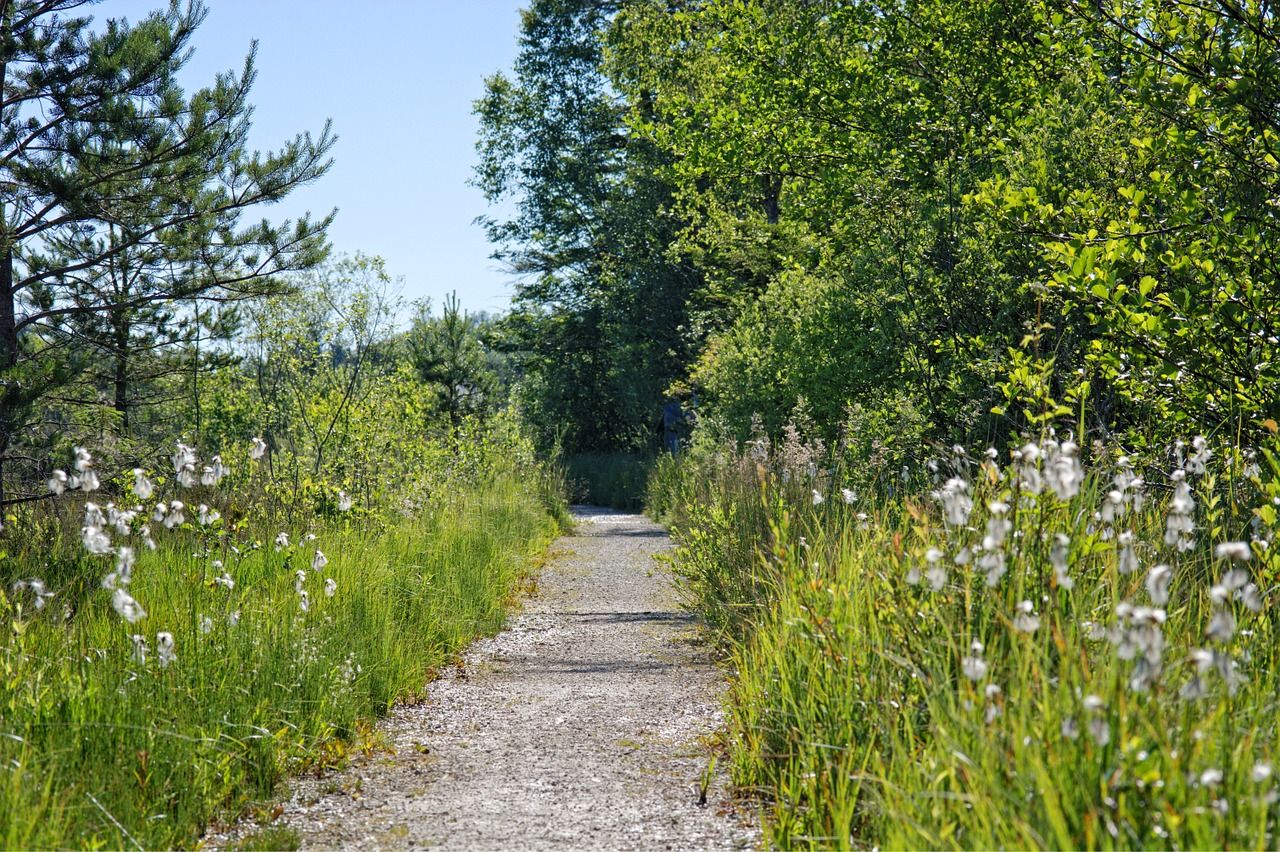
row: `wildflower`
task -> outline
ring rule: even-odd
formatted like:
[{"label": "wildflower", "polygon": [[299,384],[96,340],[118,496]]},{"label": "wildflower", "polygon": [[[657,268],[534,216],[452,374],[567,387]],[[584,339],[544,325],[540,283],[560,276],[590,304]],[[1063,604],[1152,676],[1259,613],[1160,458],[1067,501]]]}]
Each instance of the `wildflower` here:
[{"label": "wildflower", "polygon": [[214,625],[212,619],[202,614],[199,616],[199,631],[203,634],[208,634],[212,632]]},{"label": "wildflower", "polygon": [[931,589],[935,592],[939,592],[945,587],[948,577],[947,573],[944,567],[939,564],[935,564],[927,571],[925,576],[929,580]]},{"label": "wildflower", "polygon": [[80,485],[82,491],[89,492],[97,490],[100,486],[99,478],[94,470],[90,469],[81,474]]},{"label": "wildflower", "polygon": [[1079,736],[1079,726],[1076,720],[1072,717],[1067,717],[1062,722],[1060,728],[1062,736],[1071,740],[1076,740]]},{"label": "wildflower", "polygon": [[145,637],[139,634],[135,634],[131,636],[133,645],[132,658],[140,664],[145,664],[147,655],[148,649]]},{"label": "wildflower", "polygon": [[74,469],[82,473],[92,468],[92,460],[91,455],[84,447],[76,446],[73,450],[75,456]]},{"label": "wildflower", "polygon": [[1263,603],[1258,587],[1254,583],[1249,583],[1238,592],[1238,596],[1248,610],[1255,613],[1261,611]]},{"label": "wildflower", "polygon": [[146,500],[150,498],[154,492],[154,485],[147,477],[145,471],[141,468],[135,468],[132,472],[134,478],[134,482],[132,488],[133,493],[141,500]]},{"label": "wildflower", "polygon": [[112,604],[114,609],[120,616],[130,623],[134,623],[146,616],[146,612],[136,600],[122,588],[117,588],[113,591]]},{"label": "wildflower", "polygon": [[857,499],[856,492],[847,488],[842,488],[841,493],[843,501],[848,505],[851,505],[855,503]]},{"label": "wildflower", "polygon": [[1187,460],[1186,468],[1189,473],[1200,475],[1206,472],[1206,462],[1214,455],[1207,445],[1207,441],[1204,436],[1196,436],[1191,443],[1196,451]]},{"label": "wildflower", "polygon": [[85,549],[90,553],[96,555],[102,555],[110,552],[111,548],[110,538],[100,526],[93,526],[87,525],[82,528],[82,539]]},{"label": "wildflower", "polygon": [[[316,540],[316,535],[313,533],[309,533],[304,536],[304,541],[309,542]],[[801,537],[802,542],[804,537]]]},{"label": "wildflower", "polygon": [[[341,490],[338,491],[338,501],[337,505],[340,512],[347,512],[352,508],[353,504],[351,497]],[[846,490],[845,495],[853,493]],[[845,502],[852,502],[847,497]]]},{"label": "wildflower", "polygon": [[913,565],[908,572],[905,578],[905,582],[909,585],[914,586],[919,584],[922,576],[918,567]]},{"label": "wildflower", "polygon": [[333,578],[327,578],[324,584],[324,591],[327,597],[332,597],[336,594],[337,584]]},{"label": "wildflower", "polygon": [[1082,702],[1085,709],[1090,712],[1095,713],[1099,712],[1105,708],[1105,703],[1100,697],[1095,694],[1086,695]]},{"label": "wildflower", "polygon": [[1227,591],[1233,592],[1243,588],[1248,583],[1249,575],[1246,570],[1238,568],[1233,568],[1227,571],[1223,577],[1221,584]]},{"label": "wildflower", "polygon": [[324,568],[328,563],[328,559],[323,553],[323,552],[317,549],[313,558],[311,569],[313,571],[318,572]]},{"label": "wildflower", "polygon": [[208,526],[218,521],[221,517],[219,512],[211,509],[202,503],[199,507],[199,523],[203,526]]},{"label": "wildflower", "polygon": [[1202,786],[1211,787],[1216,786],[1222,782],[1224,777],[1222,771],[1215,768],[1211,768],[1204,771],[1201,775],[1199,781]]},{"label": "wildflower", "polygon": [[120,511],[112,504],[108,504],[108,520],[115,528],[119,535],[125,536],[130,534],[132,523],[137,516],[137,510]]},{"label": "wildflower", "polygon": [[1090,720],[1088,727],[1091,736],[1099,747],[1104,747],[1111,741],[1111,734],[1109,725],[1107,719],[1101,716],[1097,716]]},{"label": "wildflower", "polygon": [[152,517],[155,522],[160,522],[164,521],[167,511],[167,506],[162,503],[158,503],[155,507]]},{"label": "wildflower", "polygon": [[1116,490],[1107,491],[1106,497],[1100,510],[1101,520],[1107,523],[1111,523],[1123,516],[1125,514],[1126,504],[1123,492]]},{"label": "wildflower", "polygon": [[67,488],[68,482],[68,477],[65,471],[56,468],[52,473],[51,477],[48,481],[48,489],[56,496],[61,496]]},{"label": "wildflower", "polygon": [[1078,494],[1084,479],[1084,471],[1078,459],[1078,445],[1068,440],[1051,451],[1045,469],[1045,477],[1050,488],[1060,500],[1070,500]]},{"label": "wildflower", "polygon": [[1221,542],[1215,548],[1215,557],[1219,559],[1229,559],[1235,561],[1244,562],[1249,560],[1252,554],[1251,549],[1248,543],[1243,541]]},{"label": "wildflower", "polygon": [[193,468],[197,461],[197,457],[193,448],[178,441],[176,451],[172,458],[175,473],[179,473],[185,469],[189,469]]},{"label": "wildflower", "polygon": [[232,577],[225,570],[219,577],[215,578],[214,582],[230,591],[234,589],[235,583]]},{"label": "wildflower", "polygon": [[1068,557],[1070,550],[1070,538],[1062,533],[1056,533],[1049,557],[1051,565],[1054,569],[1056,582],[1062,589],[1071,590],[1074,586],[1074,582],[1068,574]]},{"label": "wildflower", "polygon": [[306,571],[302,569],[295,570],[295,590],[301,594],[307,577]]},{"label": "wildflower", "polygon": [[1254,765],[1251,771],[1251,780],[1255,783],[1261,783],[1270,778],[1272,771],[1270,764],[1263,762],[1259,762]]},{"label": "wildflower", "polygon": [[136,560],[134,552],[132,548],[125,546],[121,546],[117,551],[117,567],[115,573],[121,585],[129,585],[131,582],[131,572]]},{"label": "wildflower", "polygon": [[289,537],[287,532],[280,532],[276,537],[274,543],[276,552],[279,552],[289,546]]},{"label": "wildflower", "polygon": [[1006,572],[1005,554],[999,550],[992,550],[983,553],[978,563],[980,567],[986,570],[986,583],[988,587],[995,587]]},{"label": "wildflower", "polygon": [[1206,637],[1212,641],[1223,643],[1229,642],[1234,635],[1237,625],[1234,615],[1227,609],[1218,609],[1214,613],[1206,630]]},{"label": "wildflower", "polygon": [[171,529],[184,523],[185,519],[184,511],[185,505],[181,501],[175,500],[170,502],[169,513],[162,522],[167,529]]},{"label": "wildflower", "polygon": [[266,454],[268,447],[265,441],[259,437],[254,437],[251,441],[251,446],[249,454],[251,460],[256,461],[260,459]]},{"label": "wildflower", "polygon": [[953,560],[956,565],[961,566],[968,565],[972,559],[971,549],[967,546],[963,546],[956,554]]},{"label": "wildflower", "polygon": [[1020,632],[1027,633],[1034,633],[1040,625],[1040,619],[1034,615],[1034,606],[1030,600],[1023,600],[1017,606],[1017,613],[1013,620],[1013,627]]},{"label": "wildflower", "polygon": [[1180,696],[1187,701],[1194,701],[1203,697],[1207,692],[1207,687],[1204,680],[1199,675],[1195,675],[1180,689]]},{"label": "wildflower", "polygon": [[945,553],[937,547],[931,547],[926,551],[925,558],[928,563],[933,564],[937,563],[945,557]]},{"label": "wildflower", "polygon": [[201,477],[201,484],[207,486],[216,486],[225,474],[225,470],[220,456],[214,456],[211,465],[207,465],[203,467]]},{"label": "wildflower", "polygon": [[941,489],[933,493],[934,498],[940,501],[943,505],[947,523],[953,527],[960,527],[966,523],[973,508],[973,502],[967,493],[969,488],[969,484],[959,477],[953,477],[946,482]]},{"label": "wildflower", "polygon": [[1168,592],[1173,570],[1167,565],[1162,564],[1154,566],[1149,570],[1146,582],[1146,588],[1153,603],[1160,607],[1168,603]]},{"label": "wildflower", "polygon": [[175,645],[172,634],[168,632],[157,632],[157,655],[159,663],[162,667],[166,667],[171,663],[176,661],[177,657],[174,649]]},{"label": "wildflower", "polygon": [[241,617],[240,610],[236,610],[228,614],[228,625],[233,628],[239,625]]},{"label": "wildflower", "polygon": [[1120,546],[1117,558],[1117,570],[1122,574],[1128,574],[1136,572],[1139,566],[1136,554],[1132,544],[1134,534],[1130,531],[1123,531],[1117,538],[1117,542]]},{"label": "wildflower", "polygon": [[976,682],[982,680],[987,674],[987,665],[981,656],[984,648],[981,642],[974,640],[971,645],[971,654],[962,659],[962,673],[970,680]]},{"label": "wildflower", "polygon": [[305,612],[309,611],[309,594],[304,590],[299,591],[299,606],[301,611]]}]

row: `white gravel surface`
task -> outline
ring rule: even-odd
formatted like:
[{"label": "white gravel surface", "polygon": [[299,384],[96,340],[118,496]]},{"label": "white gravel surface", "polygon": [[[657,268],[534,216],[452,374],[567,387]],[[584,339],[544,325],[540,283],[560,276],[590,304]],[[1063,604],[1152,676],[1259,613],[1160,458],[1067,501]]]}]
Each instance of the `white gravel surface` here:
[{"label": "white gravel surface", "polygon": [[[724,683],[689,616],[680,609],[665,569],[652,557],[671,546],[664,531],[641,516],[575,506],[577,534],[556,541],[551,562],[538,579],[538,589],[500,635],[476,644],[461,664],[430,685],[423,703],[395,710],[380,725],[393,752],[356,758],[344,772],[297,780],[279,821],[297,831],[305,847],[436,847],[467,850],[582,849],[709,849],[757,847],[762,843],[748,804],[732,796],[724,771],[714,771],[705,804],[698,803],[713,736],[722,721],[719,699]],[[233,839],[238,832],[211,840],[215,846]]]}]

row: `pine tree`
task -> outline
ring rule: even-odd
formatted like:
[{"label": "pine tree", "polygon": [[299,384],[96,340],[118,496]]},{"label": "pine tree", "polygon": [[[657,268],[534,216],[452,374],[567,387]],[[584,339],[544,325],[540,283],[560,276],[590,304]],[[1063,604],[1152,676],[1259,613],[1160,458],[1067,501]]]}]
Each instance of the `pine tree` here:
[{"label": "pine tree", "polygon": [[[275,152],[261,154],[246,147],[252,109],[247,98],[255,76],[253,49],[240,72],[220,74],[212,85],[187,96],[174,77],[189,57],[191,38],[207,13],[201,2],[172,3],[135,25],[115,19],[94,31],[91,18],[76,14],[88,0],[12,0],[0,4],[0,305],[0,475],[15,440],[48,390],[67,379],[71,369],[58,350],[75,338],[62,333],[69,318],[140,309],[215,292],[246,294],[271,288],[274,273],[313,265],[325,256],[325,231],[330,219],[240,225],[241,212],[254,205],[275,202],[326,172],[334,139],[327,125],[317,139],[302,133]],[[148,277],[142,289],[119,294],[90,286],[109,266],[131,255],[148,263],[181,264],[188,274]]]}]

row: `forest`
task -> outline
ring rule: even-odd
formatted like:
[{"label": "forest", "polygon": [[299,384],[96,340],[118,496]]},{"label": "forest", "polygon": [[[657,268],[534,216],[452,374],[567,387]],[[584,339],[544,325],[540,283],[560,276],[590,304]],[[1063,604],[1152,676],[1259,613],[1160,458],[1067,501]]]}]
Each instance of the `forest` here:
[{"label": "forest", "polygon": [[730,678],[720,753],[744,802],[762,812],[768,844],[784,848],[1275,847],[1280,796],[1272,777],[1280,680],[1279,555],[1271,549],[1280,510],[1280,261],[1280,73],[1280,23],[1270,0],[534,0],[521,14],[516,63],[484,80],[473,183],[493,205],[480,224],[514,281],[509,311],[469,314],[457,298],[404,304],[383,259],[331,249],[328,216],[270,223],[259,210],[325,178],[334,142],[328,125],[259,153],[248,144],[255,59],[192,92],[175,82],[208,9],[176,2],[131,25],[95,16],[81,0],[15,0],[0,6],[0,608],[7,625],[0,661],[0,844],[6,847],[192,847],[217,819],[257,814],[285,776],[334,766],[377,743],[372,724],[479,636],[497,629],[577,500],[643,508],[673,531],[672,571]]}]

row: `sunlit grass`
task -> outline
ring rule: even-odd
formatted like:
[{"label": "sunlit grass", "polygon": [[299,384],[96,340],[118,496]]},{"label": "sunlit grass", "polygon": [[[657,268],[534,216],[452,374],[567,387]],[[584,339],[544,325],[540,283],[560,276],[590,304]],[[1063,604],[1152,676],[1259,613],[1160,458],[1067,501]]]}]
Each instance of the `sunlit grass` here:
[{"label": "sunlit grass", "polygon": [[771,841],[783,847],[886,848],[1274,847],[1278,797],[1272,773],[1280,695],[1275,600],[1278,567],[1260,472],[1241,463],[1199,467],[1194,453],[1147,462],[1149,484],[1118,459],[1096,464],[1083,479],[1057,493],[1051,445],[1048,459],[946,459],[933,482],[918,483],[896,498],[863,495],[851,506],[840,498],[839,476],[770,457],[726,452],[654,478],[679,536],[676,565],[691,601],[722,631],[736,672],[729,701],[735,779],[769,805]]},{"label": "sunlit grass", "polygon": [[[139,546],[127,592],[147,611],[135,624],[123,619],[101,581],[119,565],[117,553],[87,554],[74,530],[83,502],[67,505],[44,527],[53,538],[0,561],[8,579],[0,603],[6,636],[0,651],[0,843],[7,848],[98,846],[156,848],[194,845],[210,820],[267,796],[282,774],[338,761],[365,720],[417,691],[474,636],[498,629],[517,583],[556,530],[536,494],[513,473],[498,473],[473,481],[459,481],[412,516],[393,514],[376,525],[340,516],[288,529],[276,521],[247,522],[232,533],[219,520],[201,528],[189,506],[186,527],[155,530],[156,551]],[[34,591],[12,583],[41,573],[55,594],[37,611]],[[290,544],[277,550],[273,542],[277,532],[288,532]],[[173,660],[160,653],[168,640],[160,634],[171,634]]]}]

